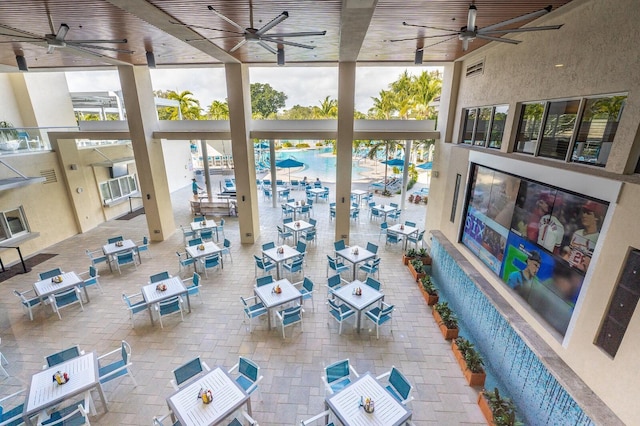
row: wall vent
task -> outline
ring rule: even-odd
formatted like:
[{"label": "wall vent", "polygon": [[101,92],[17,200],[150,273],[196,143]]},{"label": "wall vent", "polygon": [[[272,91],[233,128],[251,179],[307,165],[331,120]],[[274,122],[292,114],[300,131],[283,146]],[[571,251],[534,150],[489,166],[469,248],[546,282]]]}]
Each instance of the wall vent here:
[{"label": "wall vent", "polygon": [[482,75],[484,70],[484,59],[474,64],[470,65],[466,68],[466,72],[465,74],[467,78],[479,75]]},{"label": "wall vent", "polygon": [[44,184],[56,183],[57,181],[57,177],[54,169],[49,169],[51,170],[42,170],[40,171],[40,175],[46,179],[43,183]]}]

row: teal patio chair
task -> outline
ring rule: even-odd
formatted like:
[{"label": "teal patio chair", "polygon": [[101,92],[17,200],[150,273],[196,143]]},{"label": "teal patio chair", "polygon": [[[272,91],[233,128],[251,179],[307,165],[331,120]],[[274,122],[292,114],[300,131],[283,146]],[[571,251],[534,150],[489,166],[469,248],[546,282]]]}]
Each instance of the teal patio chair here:
[{"label": "teal patio chair", "polygon": [[231,241],[225,238],[223,243],[223,247],[221,253],[224,257],[224,255],[228,255],[231,262],[232,264],[233,262],[233,260],[230,249],[231,247]]},{"label": "teal patio chair", "polygon": [[392,366],[391,370],[375,378],[378,380],[388,377],[388,384],[386,388],[393,397],[399,402],[404,405],[406,405],[414,399],[411,393],[413,387],[401,372],[394,366]]},{"label": "teal patio chair", "polygon": [[[20,291],[14,289],[14,294],[20,299],[23,309],[27,312],[29,316],[31,321],[33,321],[33,308],[37,306],[42,305],[42,299],[35,295],[35,291],[33,289],[27,290],[23,292],[18,292]],[[35,297],[30,297],[32,293]]]},{"label": "teal patio chair", "polygon": [[327,298],[327,301],[329,309],[329,315],[335,320],[339,323],[339,334],[341,334],[343,322],[349,318],[355,315],[355,311],[346,304],[337,302],[336,299]]},{"label": "teal patio chair", "polygon": [[299,272],[303,274],[304,276],[304,259],[301,257],[297,257],[290,263],[285,263],[282,265],[285,270],[288,271],[291,279],[292,282],[293,280],[293,276],[294,274]]},{"label": "teal patio chair", "polygon": [[[16,426],[24,424],[22,416],[23,415],[25,398],[26,389],[23,389],[0,399],[0,425],[5,426]],[[7,401],[12,401],[15,403],[21,401],[18,405],[14,405],[9,408]]]},{"label": "teal patio chair", "polygon": [[199,245],[203,243],[203,240],[200,238],[194,238],[190,240],[189,239],[187,243],[190,247],[192,246]]},{"label": "teal patio chair", "polygon": [[269,313],[257,296],[247,297],[246,298],[241,296],[241,300],[243,304],[243,310],[246,318],[249,321],[248,330],[251,334],[252,331],[253,319],[260,317]]},{"label": "teal patio chair", "polygon": [[84,400],[83,400],[51,413],[49,419],[43,421],[38,425],[47,426],[78,426],[86,424],[90,424],[88,416],[89,416],[88,408],[84,406],[89,404]]},{"label": "teal patio chair", "polygon": [[77,303],[81,305],[81,310],[84,311],[81,293],[78,287],[74,287],[57,293],[52,294],[49,298],[50,303],[54,311],[58,316],[61,320],[60,309],[70,306]]},{"label": "teal patio chair", "polygon": [[314,284],[312,280],[308,277],[304,277],[300,291],[302,295],[303,301],[310,299],[312,304],[312,309],[315,313],[315,306],[314,302],[313,293],[315,292],[314,288]]},{"label": "teal patio chair", "polygon": [[411,221],[405,220],[404,224],[405,226],[416,227],[416,223]]},{"label": "teal patio chair", "polygon": [[328,295],[333,295],[333,293],[341,287],[342,282],[341,275],[340,277],[339,273],[328,278],[327,284],[328,290]]},{"label": "teal patio chair", "polygon": [[351,366],[348,358],[329,365],[324,368],[324,374],[322,378],[327,393],[332,394],[343,389],[352,382],[352,373],[357,379],[359,375],[353,366]]},{"label": "teal patio chair", "polygon": [[366,277],[371,277],[369,276],[377,275],[379,278],[379,267],[381,260],[381,258],[377,258],[369,262],[366,262],[361,266],[359,268],[360,271],[364,271],[366,275]]},{"label": "teal patio chair", "polygon": [[132,264],[137,270],[137,263],[135,258],[135,254],[133,250],[115,254],[115,261],[119,274],[121,274],[121,267],[127,265]]},{"label": "teal patio chair", "polygon": [[108,238],[108,244],[112,244],[120,241],[124,241],[124,239],[122,235],[114,237],[111,238]]},{"label": "teal patio chair", "polygon": [[381,291],[381,283],[377,280],[371,277],[367,277],[365,284],[366,285],[378,291]]},{"label": "teal patio chair", "polygon": [[[141,293],[138,293],[127,296],[123,292],[122,297],[129,312],[130,318],[132,322],[132,327],[135,327],[134,314],[147,310],[148,306]],[[136,300],[132,300],[135,298]]]},{"label": "teal patio chair", "polygon": [[149,250],[149,243],[148,239],[145,235],[142,240],[136,242],[136,250],[139,260],[140,258],[140,254],[141,252],[145,252],[149,253],[149,257],[151,258],[152,257]]},{"label": "teal patio chair", "polygon": [[280,322],[282,329],[283,340],[286,338],[285,333],[285,328],[300,323],[301,327],[301,332],[303,332],[303,310],[301,304],[296,306],[290,307],[276,312],[276,316]]},{"label": "teal patio chair", "polygon": [[275,248],[275,242],[269,242],[262,244],[262,251],[266,251]]},{"label": "teal patio chair", "polygon": [[95,267],[94,266],[90,266],[88,271],[83,273],[79,273],[80,277],[83,277],[83,282],[81,285],[83,288],[88,287],[95,286],[99,289],[102,294],[104,293],[102,288],[99,282],[99,276]]},{"label": "teal patio chair", "polygon": [[[351,268],[343,263],[339,263],[337,259],[331,257],[331,256],[327,255],[328,264],[327,265],[327,277],[330,269],[336,273],[341,276],[342,273],[350,271]],[[347,280],[341,277],[343,281],[348,282]]]},{"label": "teal patio chair", "polygon": [[260,373],[260,367],[254,362],[248,358],[240,356],[238,362],[228,370],[228,374],[233,374],[237,369],[238,374],[235,378],[235,380],[246,393],[250,395],[255,391],[259,389],[258,384],[264,378]]},{"label": "teal patio chair", "polygon": [[62,363],[79,356],[84,353],[84,351],[80,351],[79,346],[76,345],[52,354],[45,356],[45,360],[46,364],[43,369],[49,368]]},{"label": "teal patio chair", "polygon": [[60,268],[55,268],[53,269],[39,273],[39,280],[43,280],[64,274]]},{"label": "teal patio chair", "polygon": [[163,325],[162,317],[170,315],[179,313],[182,321],[184,321],[183,308],[183,301],[181,296],[175,296],[168,299],[155,304],[154,308],[158,314],[159,319],[162,329]]},{"label": "teal patio chair", "polygon": [[[189,296],[200,296],[200,290],[201,286],[200,281],[201,277],[198,273],[194,273],[192,277],[183,280]],[[203,303],[201,296],[200,298],[201,303]]]},{"label": "teal patio chair", "polygon": [[91,262],[91,265],[97,268],[102,263],[108,264],[109,262],[108,257],[103,253],[101,249],[99,250],[95,250],[93,251],[86,249],[85,252],[89,258]]},{"label": "teal patio chair", "polygon": [[419,232],[417,236],[408,236],[407,241],[410,243],[414,244],[416,249],[418,249],[418,245],[423,246],[423,245],[425,230],[423,230]]},{"label": "teal patio chair", "polygon": [[386,302],[381,302],[380,306],[372,309],[366,312],[365,313],[366,318],[373,322],[376,327],[376,338],[379,339],[379,327],[388,322],[391,324],[393,309],[394,311],[394,305],[390,305],[385,303]]},{"label": "teal patio chair", "polygon": [[380,226],[380,228],[378,236],[378,241],[380,238],[380,236],[384,235],[386,236],[388,232],[388,223],[386,222],[382,222]]},{"label": "teal patio chair", "polygon": [[168,271],[164,271],[150,276],[150,283],[156,283],[162,281],[167,280],[172,277],[171,276]]},{"label": "teal patio chair", "polygon": [[179,390],[180,386],[187,381],[193,377],[202,373],[210,371],[209,366],[199,357],[197,357],[180,366],[173,370],[174,379],[171,380],[171,384],[175,390]]},{"label": "teal patio chair", "polygon": [[188,256],[189,255],[185,252],[180,252],[176,251],[176,254],[178,258],[179,264],[179,274],[181,273],[183,268],[187,268],[191,266],[195,266],[196,259]]},{"label": "teal patio chair", "polygon": [[285,231],[281,226],[277,225],[277,229],[278,233],[277,237],[278,243],[281,239],[283,244],[285,243],[288,238],[293,238],[293,233],[290,231]]},{"label": "teal patio chair", "polygon": [[254,276],[258,276],[257,275],[258,268],[259,269],[263,271],[263,275],[267,275],[271,270],[275,269],[277,265],[274,263],[268,260],[264,260],[258,256],[254,255],[255,265]]},{"label": "teal patio chair", "polygon": [[209,256],[208,256],[201,260],[205,272],[205,276],[208,280],[208,269],[212,269],[216,268],[219,270],[221,269],[220,256],[219,254],[214,254]]},{"label": "teal patio chair", "polygon": [[300,425],[303,426],[308,426],[313,424],[319,420],[323,420],[322,424],[326,426],[334,426],[333,422],[326,423],[324,422],[324,418],[328,417],[330,414],[330,410],[326,410],[322,412],[317,414],[310,418],[303,420],[301,420]]},{"label": "teal patio chair", "polygon": [[120,347],[112,351],[98,357],[98,362],[99,380],[102,385],[114,379],[124,375],[128,375],[134,383],[134,387],[137,387],[137,383],[131,372],[132,361],[131,358],[131,348],[129,344],[123,340]]},{"label": "teal patio chair", "polygon": [[181,424],[178,420],[174,422],[170,419],[174,416],[172,411],[170,409],[169,413],[159,416],[154,416],[152,422],[153,426],[168,426],[166,425],[175,426],[181,426]]},{"label": "teal patio chair", "polygon": [[274,276],[268,275],[265,276],[256,278],[256,287],[259,287],[270,284],[274,282],[273,277]]}]

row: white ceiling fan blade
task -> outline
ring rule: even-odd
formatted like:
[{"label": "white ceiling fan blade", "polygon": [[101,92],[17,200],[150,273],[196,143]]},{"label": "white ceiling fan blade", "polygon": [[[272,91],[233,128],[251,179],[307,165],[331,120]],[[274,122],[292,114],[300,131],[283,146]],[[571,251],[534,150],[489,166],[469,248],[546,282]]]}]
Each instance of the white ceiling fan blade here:
[{"label": "white ceiling fan blade", "polygon": [[66,40],[66,43],[92,43],[96,44],[105,43],[120,44],[124,44],[128,42],[128,40],[126,39],[89,39],[77,40],[73,39],[75,40]]},{"label": "white ceiling fan blade", "polygon": [[55,36],[56,39],[63,42],[69,30],[69,26],[63,23],[62,23],[58,31]]},{"label": "white ceiling fan blade", "polygon": [[210,6],[207,6],[208,9],[213,12],[219,17],[244,33],[245,32],[245,28],[241,27],[241,26],[230,19],[223,15],[219,12],[209,5]]},{"label": "white ceiling fan blade", "polygon": [[288,12],[284,11],[283,12],[271,21],[270,22],[266,24],[257,31],[256,30],[256,34],[260,36],[288,18]]},{"label": "white ceiling fan blade", "polygon": [[469,40],[465,38],[465,39],[462,40],[462,50],[467,52],[469,44]]},{"label": "white ceiling fan blade", "polygon": [[485,29],[478,30],[477,34],[501,34],[522,32],[541,31],[550,30],[554,30],[558,29],[562,27],[562,25],[553,25],[549,26],[528,27],[512,29],[496,30],[485,31]]},{"label": "white ceiling fan blade", "polygon": [[498,28],[516,23],[523,21],[537,18],[548,13],[553,9],[549,6],[545,8],[538,11],[527,14],[517,17],[498,23],[480,29],[484,32],[491,31]]},{"label": "white ceiling fan blade", "polygon": [[247,40],[245,39],[243,39],[230,50],[229,49],[229,53],[231,53],[237,50],[245,44],[247,43]]},{"label": "white ceiling fan blade", "polygon": [[310,32],[303,32],[281,33],[272,33],[266,35],[273,38],[299,37],[312,36],[322,36],[326,35],[326,31],[314,31]]},{"label": "white ceiling fan blade", "polygon": [[475,31],[476,23],[477,8],[476,8],[474,4],[470,4],[468,12],[467,29],[469,31]]},{"label": "white ceiling fan blade", "polygon": [[273,47],[262,41],[259,41],[258,44],[270,52],[270,53],[277,54],[277,50],[273,48]]},{"label": "white ceiling fan blade", "polygon": [[67,41],[66,43],[68,47],[69,46],[94,49],[112,51],[121,53],[132,54],[134,53],[134,51],[126,49],[111,48],[111,47],[93,45],[91,44],[81,43],[74,41]]},{"label": "white ceiling fan blade", "polygon": [[0,41],[0,43],[6,43],[25,42],[29,42],[44,41],[44,39],[39,37],[21,36],[22,35],[4,33],[0,33],[0,36],[4,36],[14,38],[21,38],[18,40]]},{"label": "white ceiling fan blade", "polygon": [[512,44],[518,44],[522,42],[520,40],[516,40],[501,38],[489,36],[485,34],[477,34],[476,37],[482,39],[488,40],[491,41],[502,42]]},{"label": "white ceiling fan blade", "polygon": [[55,50],[55,46],[51,45],[48,45],[47,50],[47,54],[53,54]]},{"label": "white ceiling fan blade", "polygon": [[394,42],[407,41],[425,39],[433,38],[446,37],[456,36],[460,34],[460,32],[454,32],[456,33],[444,34],[429,36],[424,36],[416,37],[401,39],[393,39],[387,40],[390,42]]},{"label": "white ceiling fan blade", "polygon": [[291,42],[284,40],[273,39],[269,37],[264,37],[264,35],[261,39],[261,40],[266,41],[273,42],[273,43],[286,45],[303,48],[309,49],[313,49],[316,47],[314,46]]},{"label": "white ceiling fan blade", "polygon": [[70,45],[68,43],[67,48],[73,50],[75,55],[91,59],[95,59],[98,58],[102,60],[102,62],[107,63],[114,65],[122,65],[131,66],[131,64],[102,54],[98,52],[95,52],[80,46]]},{"label": "white ceiling fan blade", "polygon": [[453,40],[458,38],[458,36],[457,34],[454,36],[446,39],[423,47],[418,50],[424,50],[437,45]]},{"label": "white ceiling fan blade", "polygon": [[198,25],[184,24],[177,22],[169,21],[170,24],[177,25],[190,28],[207,29],[205,30],[213,31],[226,32],[240,35],[244,34],[244,30],[241,32],[222,29],[212,28]]},{"label": "white ceiling fan blade", "polygon": [[2,24],[0,24],[0,28],[2,28],[8,31],[8,33],[3,33],[2,35],[14,37],[28,37],[39,40],[44,40],[44,38],[36,34],[14,28],[10,26]]},{"label": "white ceiling fan blade", "polygon": [[406,22],[402,22],[403,26],[415,27],[428,29],[432,29],[442,31],[451,32],[456,31],[458,30],[455,30],[443,28],[431,26],[426,26],[422,25],[412,24]]},{"label": "white ceiling fan blade", "polygon": [[209,37],[206,38],[204,37],[192,39],[185,39],[185,42],[193,42],[200,41],[215,40],[222,39],[235,38],[239,38],[244,36],[242,35],[235,35],[231,36],[227,36]]}]

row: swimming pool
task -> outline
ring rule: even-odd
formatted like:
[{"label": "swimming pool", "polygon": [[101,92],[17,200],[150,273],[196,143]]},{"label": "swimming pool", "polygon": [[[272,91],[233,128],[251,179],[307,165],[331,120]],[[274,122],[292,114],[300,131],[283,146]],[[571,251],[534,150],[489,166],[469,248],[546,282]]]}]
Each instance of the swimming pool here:
[{"label": "swimming pool", "polygon": [[[276,161],[288,158],[293,158],[306,164],[302,169],[291,169],[292,176],[301,179],[306,176],[309,181],[315,181],[317,177],[324,182],[336,182],[336,156],[330,155],[332,151],[332,147],[325,147],[317,149],[311,149],[299,150],[293,149],[281,150],[276,152]],[[368,177],[363,174],[371,169],[362,165],[356,160],[352,164],[352,180],[359,180]]]}]

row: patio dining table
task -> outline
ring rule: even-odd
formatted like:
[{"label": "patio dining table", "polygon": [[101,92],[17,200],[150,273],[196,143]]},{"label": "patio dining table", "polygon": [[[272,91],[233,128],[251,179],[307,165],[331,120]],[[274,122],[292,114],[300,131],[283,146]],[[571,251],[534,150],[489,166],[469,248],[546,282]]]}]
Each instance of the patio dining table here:
[{"label": "patio dining table", "polygon": [[314,195],[315,196],[315,200],[317,203],[318,199],[318,196],[325,193],[327,191],[323,188],[310,188],[312,189],[308,189],[307,192]]},{"label": "patio dining table", "polygon": [[384,205],[379,204],[372,206],[372,209],[376,210],[381,214],[384,216],[384,221],[386,222],[388,214],[396,211],[397,209],[396,207],[386,204]]},{"label": "patio dining table", "polygon": [[[204,426],[217,425],[222,422],[236,410],[246,403],[248,414],[252,416],[250,395],[245,392],[236,381],[232,379],[226,371],[218,367],[203,375],[197,376],[167,398],[167,404],[174,416],[173,421],[177,420],[183,425]],[[213,400],[208,404],[204,404],[199,396],[200,391],[204,389],[212,392]]]},{"label": "patio dining table", "polygon": [[[276,278],[280,281],[281,273],[281,264],[288,260],[298,257],[301,253],[293,247],[286,245],[282,245],[266,250],[262,251],[263,256],[267,257],[276,263]],[[278,253],[280,249],[282,249],[282,253]]]},{"label": "patio dining table", "polygon": [[[34,283],[34,292],[42,299],[46,298],[51,295],[68,289],[74,287],[80,286],[84,281],[74,272],[68,272],[60,275],[62,281],[58,283],[54,282],[52,277]],[[85,286],[83,286],[86,300],[89,302],[89,298],[87,290]]]},{"label": "patio dining table", "polygon": [[219,238],[218,233],[217,223],[214,220],[210,219],[206,219],[206,221],[195,222],[191,222],[190,226],[192,231],[197,232],[199,233],[200,231],[205,230],[210,230],[208,229],[215,231],[216,236],[216,240],[217,242]]},{"label": "patio dining table", "polygon": [[[254,293],[262,302],[268,312],[268,328],[271,329],[272,319],[272,309],[274,308],[293,301],[299,298],[299,303],[302,304],[302,293],[287,279],[282,279],[269,284],[254,288]],[[281,293],[276,293],[272,290],[279,285],[281,289]]]},{"label": "patio dining table", "polygon": [[[115,257],[119,253],[128,251],[138,248],[134,241],[130,239],[127,239],[119,242],[111,243],[107,244],[102,247],[103,253],[108,257],[109,261],[108,261],[111,272],[112,270],[112,263]],[[138,257],[140,263],[142,263],[139,255]],[[117,244],[122,243],[121,246]]]},{"label": "patio dining table", "polygon": [[[187,289],[182,281],[179,277],[171,277],[171,278],[143,286],[141,290],[142,295],[148,307],[151,323],[154,323],[153,315],[151,307],[154,304],[178,295],[186,295],[189,312],[191,312],[191,308],[189,296]],[[163,291],[158,290],[157,287],[161,284],[166,285],[167,289]]]},{"label": "patio dining table", "polygon": [[350,246],[336,252],[336,255],[341,257],[352,264],[352,279],[355,280],[356,278],[356,269],[358,264],[362,262],[375,258],[376,254],[362,247],[356,245],[354,246]]},{"label": "patio dining table", "polygon": [[[380,300],[384,300],[384,294],[381,292],[373,288],[358,280],[356,280],[337,290],[333,293],[335,297],[347,304],[357,311],[357,332],[360,333],[362,312],[372,305]],[[356,287],[361,289],[361,294],[356,296],[355,292]]]},{"label": "patio dining table", "polygon": [[402,224],[395,224],[387,229],[387,232],[395,233],[402,236],[403,240],[403,250],[406,250],[408,238],[410,236],[417,233],[419,229],[415,227]]},{"label": "patio dining table", "polygon": [[296,220],[298,221],[291,222],[284,224],[284,227],[293,232],[294,236],[294,242],[298,240],[299,233],[307,231],[312,229],[315,227],[312,224],[303,220]]},{"label": "patio dining table", "polygon": [[[202,244],[203,250],[200,250],[200,245],[187,246],[185,249],[189,256],[197,260],[201,258],[209,256],[215,254],[221,254],[222,250],[218,245],[212,242],[208,241]],[[224,269],[223,256],[219,255],[220,259],[221,268]],[[197,262],[196,264],[196,270],[197,268]]]}]

